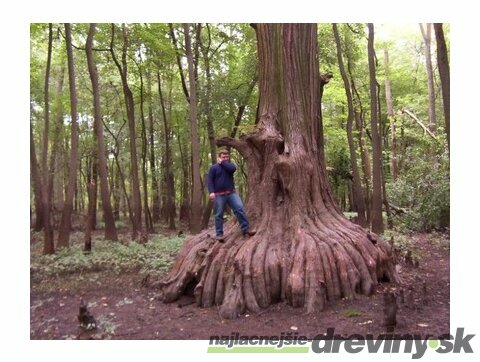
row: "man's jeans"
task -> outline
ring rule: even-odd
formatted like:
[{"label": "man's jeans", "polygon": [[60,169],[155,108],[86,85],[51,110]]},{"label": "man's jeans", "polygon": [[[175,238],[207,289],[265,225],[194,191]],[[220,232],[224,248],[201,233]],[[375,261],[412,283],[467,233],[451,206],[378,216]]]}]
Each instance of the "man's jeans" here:
[{"label": "man's jeans", "polygon": [[223,217],[225,206],[227,203],[233,211],[240,225],[241,229],[245,232],[249,228],[249,224],[243,205],[242,200],[236,192],[232,192],[232,193],[224,195],[215,195],[214,203],[215,217],[215,228],[217,236],[223,236]]}]

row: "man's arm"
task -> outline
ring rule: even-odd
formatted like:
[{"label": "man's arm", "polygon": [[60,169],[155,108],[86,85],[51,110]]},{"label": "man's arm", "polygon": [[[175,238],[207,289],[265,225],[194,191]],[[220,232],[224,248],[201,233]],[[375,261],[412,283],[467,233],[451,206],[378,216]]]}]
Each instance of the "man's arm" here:
[{"label": "man's arm", "polygon": [[222,167],[227,171],[231,173],[234,173],[236,170],[236,165],[233,163],[225,160],[220,163],[221,167]]},{"label": "man's arm", "polygon": [[214,166],[213,166],[211,167],[210,168],[207,177],[207,185],[209,194],[214,193]]}]

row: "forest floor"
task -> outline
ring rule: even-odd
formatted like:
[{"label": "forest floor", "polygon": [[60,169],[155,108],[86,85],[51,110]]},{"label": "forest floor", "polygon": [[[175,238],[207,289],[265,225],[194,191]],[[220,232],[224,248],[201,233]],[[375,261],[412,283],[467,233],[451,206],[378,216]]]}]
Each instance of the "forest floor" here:
[{"label": "forest floor", "polygon": [[[376,336],[385,333],[383,292],[387,289],[395,291],[398,296],[397,324],[395,334],[416,334],[424,338],[428,335],[439,336],[449,332],[450,308],[450,259],[448,235],[416,233],[404,238],[412,256],[413,263],[407,258],[401,257],[397,267],[402,281],[402,287],[382,283],[371,297],[360,296],[354,300],[342,300],[331,303],[320,313],[307,315],[301,308],[293,308],[284,303],[275,304],[257,314],[248,313],[235,320],[226,320],[221,317],[217,307],[202,309],[193,304],[193,297],[185,296],[173,303],[165,304],[155,299],[156,291],[141,285],[144,275],[136,271],[91,270],[87,272],[79,271],[40,277],[31,271],[30,295],[30,339],[208,339],[212,336],[228,336],[232,334],[270,336],[290,333],[311,338],[317,335],[326,333],[328,328],[334,328],[336,334],[347,336],[356,334]],[[88,303],[90,311],[97,321],[97,328],[87,332],[80,329],[78,319],[80,297]],[[41,242],[32,243],[31,259],[36,258]],[[403,288],[403,302],[400,292]]]}]

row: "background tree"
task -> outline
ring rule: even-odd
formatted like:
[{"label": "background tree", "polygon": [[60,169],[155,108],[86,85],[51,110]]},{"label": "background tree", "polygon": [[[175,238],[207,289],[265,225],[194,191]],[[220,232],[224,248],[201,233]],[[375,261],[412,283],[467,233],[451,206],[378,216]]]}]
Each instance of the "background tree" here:
[{"label": "background tree", "polygon": [[337,53],[339,68],[344,85],[347,99],[348,112],[347,119],[347,132],[350,155],[350,159],[353,177],[352,181],[353,183],[353,190],[354,200],[358,216],[358,224],[364,227],[366,226],[366,211],[364,194],[361,183],[359,169],[358,171],[357,163],[356,148],[354,143],[353,126],[355,115],[353,100],[353,96],[351,90],[349,80],[344,66],[341,41],[337,27],[337,24],[333,24],[333,30],[337,48]]},{"label": "background tree", "polygon": [[78,127],[77,120],[78,116],[77,111],[77,101],[75,75],[73,50],[72,47],[71,24],[65,23],[66,48],[68,59],[68,70],[70,97],[71,113],[71,143],[69,165],[69,172],[68,185],[63,208],[62,217],[59,229],[58,243],[58,247],[68,247],[71,228],[71,218],[73,206],[73,200],[76,184],[78,164]]},{"label": "background tree", "polygon": [[118,240],[117,232],[115,224],[111,205],[109,187],[107,174],[106,153],[103,129],[102,118],[100,108],[100,98],[98,77],[97,70],[93,53],[93,40],[96,29],[96,24],[92,23],[90,26],[85,48],[87,56],[88,68],[92,85],[94,116],[94,125],[97,147],[97,156],[101,187],[101,194],[103,210],[105,222],[105,239],[116,241]]},{"label": "background tree", "polygon": [[431,55],[431,23],[427,23],[425,30],[423,24],[419,24],[424,41],[425,49],[425,61],[428,84],[428,100],[429,108],[428,106],[429,122],[429,128],[434,134],[436,131],[436,121],[435,98],[435,93],[433,69]]},{"label": "background tree", "polygon": [[132,233],[133,238],[136,239],[142,234],[142,210],[139,178],[138,173],[137,142],[136,139],[135,114],[135,110],[133,94],[128,83],[128,67],[127,63],[128,41],[128,31],[125,23],[122,28],[122,44],[121,63],[117,58],[114,49],[115,29],[115,25],[112,23],[112,35],[110,47],[111,55],[117,67],[121,77],[123,94],[124,94],[128,124],[130,151],[130,170],[132,193],[133,228]]},{"label": "background tree", "polygon": [[447,140],[449,149],[450,149],[450,78],[449,63],[448,52],[444,35],[442,23],[435,23],[434,26],[436,40],[437,46],[437,60],[439,73],[440,75],[444,114],[445,122],[445,131],[447,136]]},{"label": "background tree", "polygon": [[42,216],[44,223],[43,227],[44,233],[44,254],[50,254],[54,253],[54,249],[53,230],[51,222],[51,209],[49,184],[50,174],[48,166],[49,132],[50,134],[50,108],[49,91],[50,73],[52,58],[53,36],[53,26],[50,22],[49,27],[48,49],[47,62],[45,74],[44,99],[44,118],[45,122],[43,138],[43,144],[41,161],[42,167],[42,207],[43,211]]},{"label": "background tree", "polygon": [[377,233],[383,232],[384,226],[382,212],[382,203],[383,198],[382,193],[382,152],[381,139],[379,127],[378,110],[378,104],[376,84],[376,79],[374,47],[374,25],[370,22],[368,25],[368,58],[370,78],[370,108],[371,126],[373,153],[372,167],[373,165],[372,191],[371,220],[372,230]]},{"label": "background tree", "polygon": [[202,189],[201,189],[199,153],[200,150],[198,141],[197,112],[196,78],[194,72],[194,68],[192,50],[190,36],[190,29],[188,24],[183,24],[185,39],[185,45],[189,74],[190,96],[189,98],[190,106],[191,143],[192,147],[192,195],[191,210],[190,231],[195,234],[200,232],[201,228],[201,209]]}]

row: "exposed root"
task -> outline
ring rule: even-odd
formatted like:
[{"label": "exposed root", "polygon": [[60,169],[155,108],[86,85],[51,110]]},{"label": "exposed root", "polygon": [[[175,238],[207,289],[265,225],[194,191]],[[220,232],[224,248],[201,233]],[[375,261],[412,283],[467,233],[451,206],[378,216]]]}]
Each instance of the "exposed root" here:
[{"label": "exposed root", "polygon": [[174,266],[166,279],[155,284],[161,291],[161,299],[165,302],[172,302],[185,293],[188,286],[194,285],[194,295],[198,306],[203,307],[219,306],[220,315],[225,318],[235,318],[247,311],[258,312],[276,302],[285,301],[294,307],[304,307],[308,313],[318,312],[324,309],[327,303],[342,298],[354,298],[359,294],[370,295],[380,281],[398,282],[398,278],[393,263],[390,245],[376,236],[376,244],[372,243],[365,230],[340,218],[328,218],[311,220],[294,230],[282,230],[280,225],[261,230],[251,238],[244,238],[233,221],[226,225],[226,243],[218,243],[209,231],[205,231],[187,240],[184,245]]}]

